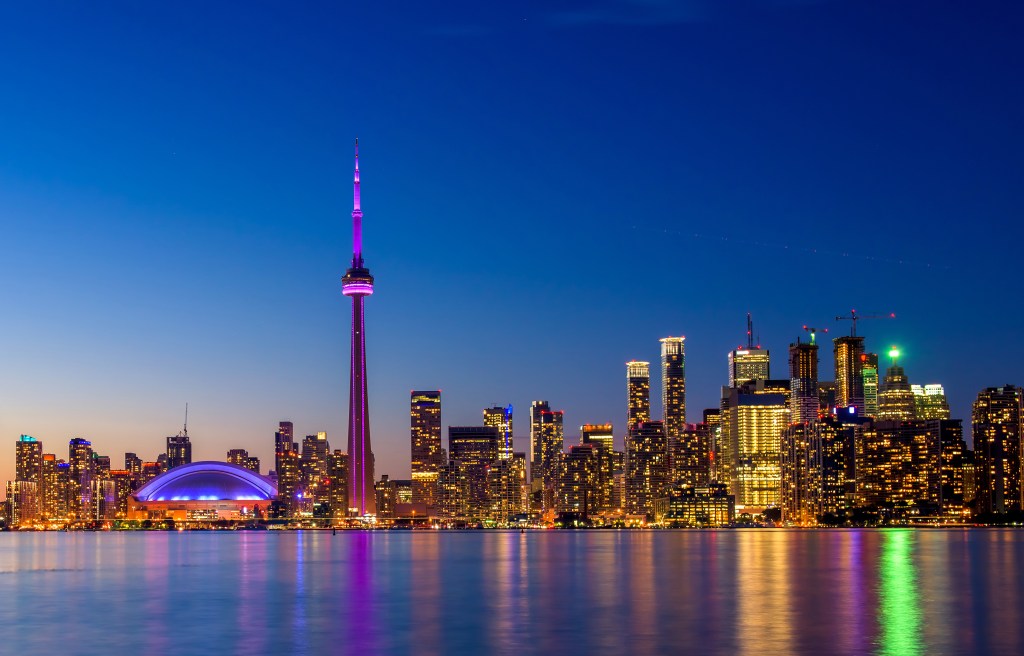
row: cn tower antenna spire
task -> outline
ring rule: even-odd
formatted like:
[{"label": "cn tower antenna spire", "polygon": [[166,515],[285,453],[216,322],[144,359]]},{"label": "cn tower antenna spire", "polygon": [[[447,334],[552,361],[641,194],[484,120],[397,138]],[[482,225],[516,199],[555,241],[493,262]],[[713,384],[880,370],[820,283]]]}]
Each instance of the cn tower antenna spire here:
[{"label": "cn tower antenna spire", "polygon": [[362,268],[363,264],[362,253],[362,215],[360,199],[360,186],[358,137],[355,140],[355,157],[353,191],[353,209],[352,213],[353,223],[353,257],[352,264],[353,268]]}]

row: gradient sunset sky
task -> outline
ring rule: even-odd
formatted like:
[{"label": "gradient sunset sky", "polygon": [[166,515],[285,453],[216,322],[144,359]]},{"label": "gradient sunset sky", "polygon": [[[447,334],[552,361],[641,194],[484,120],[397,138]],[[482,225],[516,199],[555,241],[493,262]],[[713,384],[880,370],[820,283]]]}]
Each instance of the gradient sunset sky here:
[{"label": "gradient sunset sky", "polygon": [[[82,435],[119,468],[126,450],[154,460],[189,405],[194,459],[223,459],[228,448],[247,448],[271,468],[276,422],[291,419],[299,436],[326,429],[333,447],[345,447],[350,306],[339,290],[351,253],[351,146],[360,137],[366,262],[378,281],[366,311],[372,429],[378,474],[409,475],[408,396],[411,389],[442,389],[444,425],[479,424],[484,406],[513,403],[518,450],[528,450],[528,403],[541,398],[566,411],[567,442],[587,420],[625,424],[625,361],[658,359],[658,337],[686,335],[689,419],[718,404],[728,350],[745,340],[745,312],[753,312],[758,340],[773,353],[773,376],[786,377],[786,348],[806,324],[842,334],[837,313],[896,312],[897,320],[861,323],[870,351],[899,344],[912,383],[944,383],[956,416],[969,422],[970,403],[982,387],[1024,381],[1020,260],[1024,195],[1023,7],[1016,2],[635,1],[557,3],[243,3],[35,2],[0,5],[0,307],[0,480],[13,479],[15,439],[26,432],[65,459],[69,438]],[[832,348],[822,349],[822,379],[831,378]],[[651,387],[657,417],[661,389]]]}]

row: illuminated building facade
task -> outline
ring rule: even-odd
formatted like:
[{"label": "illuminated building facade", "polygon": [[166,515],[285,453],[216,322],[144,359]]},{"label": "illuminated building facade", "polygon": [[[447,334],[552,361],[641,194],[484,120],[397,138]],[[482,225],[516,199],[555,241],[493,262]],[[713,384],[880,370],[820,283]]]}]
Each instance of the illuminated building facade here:
[{"label": "illuminated building facade", "polygon": [[484,426],[449,426],[449,461],[454,462],[465,478],[467,487],[466,509],[470,517],[483,518],[489,515],[489,501],[488,470],[497,459],[500,439],[497,428]]},{"label": "illuminated building facade", "polygon": [[620,459],[621,453],[614,450],[614,439],[613,426],[610,422],[603,424],[586,424],[580,427],[581,435],[580,444],[593,446],[597,463],[597,496],[593,503],[593,509],[600,511],[613,509],[614,476],[615,472],[621,469]]},{"label": "illuminated building facade", "polygon": [[140,520],[158,520],[171,519],[176,521],[197,522],[225,519],[234,520],[255,518],[264,516],[270,503],[279,493],[271,480],[240,466],[221,462],[206,461],[187,464],[170,470],[154,479],[135,492],[128,501],[128,518]]},{"label": "illuminated building facade", "polygon": [[465,518],[468,513],[469,481],[464,471],[455,460],[451,458],[440,471],[439,484],[440,495],[439,502],[439,516],[449,519]]},{"label": "illuminated building facade", "polygon": [[864,395],[864,406],[863,415],[871,417],[876,417],[878,412],[878,400],[879,378],[878,355],[874,353],[866,353],[861,355],[862,363],[862,376]]},{"label": "illuminated building facade", "polygon": [[68,512],[70,518],[86,520],[91,518],[93,514],[92,483],[94,475],[93,449],[90,442],[81,438],[72,438],[69,443],[69,465]]},{"label": "illuminated building facade", "polygon": [[713,483],[705,486],[680,485],[673,488],[668,495],[668,510],[664,518],[665,525],[672,528],[701,527],[728,527],[735,519],[735,499],[729,492],[725,485]]},{"label": "illuminated building facade", "polygon": [[512,516],[525,512],[526,482],[526,458],[525,453],[517,452],[507,459],[499,457],[488,469],[488,483],[490,503],[489,518],[500,525],[507,524]]},{"label": "illuminated building facade", "polygon": [[411,392],[410,401],[410,423],[412,492],[413,502],[425,504],[429,508],[434,508],[438,505],[440,472],[444,465],[444,454],[442,446],[441,401],[441,390],[420,390]]},{"label": "illuminated building facade", "polygon": [[40,511],[42,516],[46,518],[63,518],[66,513],[66,484],[60,480],[58,465],[60,463],[54,454],[43,454],[41,462],[40,485]]},{"label": "illuminated building facade", "polygon": [[176,436],[167,436],[166,441],[167,469],[172,469],[192,462],[192,453],[190,440],[186,430]]},{"label": "illuminated building facade", "polygon": [[793,423],[784,430],[782,438],[780,504],[783,520],[790,523],[806,526],[816,525],[820,517],[827,514],[837,514],[847,508],[847,476],[852,473],[851,448],[854,432],[852,426],[847,426],[833,419],[824,419],[809,423]]},{"label": "illuminated building facade", "polygon": [[667,337],[660,340],[661,348],[661,371],[663,416],[666,432],[670,440],[679,437],[686,428],[686,396],[685,373],[685,337]]},{"label": "illuminated building facade", "polygon": [[723,389],[722,424],[722,440],[727,452],[730,489],[735,497],[737,506],[746,509],[761,509],[778,504],[781,480],[780,463],[781,435],[790,422],[789,393],[789,381],[759,380],[734,388]]},{"label": "illuminated building facade", "polygon": [[975,466],[976,502],[978,513],[1003,513],[1022,510],[1022,502],[1022,414],[1024,410],[1024,390],[1011,384],[1000,387],[992,387],[982,390],[973,404],[972,417]]},{"label": "illuminated building facade", "polygon": [[864,359],[860,356],[864,355],[864,338],[857,336],[844,336],[833,339],[834,348],[836,395],[835,405],[839,408],[855,407],[863,413],[864,407],[864,384],[863,373]]},{"label": "illuminated building facade", "polygon": [[513,406],[510,404],[505,407],[496,406],[484,409],[483,413],[484,425],[494,427],[498,429],[500,439],[499,448],[499,459],[508,459],[512,457],[513,451]]},{"label": "illuminated building facade", "polygon": [[596,446],[589,444],[573,445],[561,458],[559,475],[556,487],[556,499],[555,508],[558,513],[571,513],[585,520],[599,509],[600,492],[599,485],[599,460]]},{"label": "illuminated building facade", "polygon": [[355,165],[353,189],[353,255],[351,265],[342,279],[342,293],[352,299],[352,320],[348,433],[349,475],[349,501],[358,516],[375,514],[374,461],[370,436],[370,417],[367,390],[365,339],[364,298],[373,294],[374,278],[364,264],[362,253],[362,220],[358,150],[358,139],[355,148]]},{"label": "illuminated building facade", "polygon": [[666,497],[670,485],[668,463],[668,443],[663,421],[648,421],[637,424],[630,432],[626,439],[625,457],[626,461],[625,500],[627,513],[635,515],[645,515],[653,519],[655,501]]},{"label": "illuminated building facade", "polygon": [[909,514],[934,515],[941,513],[942,495],[942,422],[911,420],[907,421],[878,421],[864,428],[858,435],[856,470],[857,474],[856,505],[888,509],[898,517]]},{"label": "illuminated building facade", "polygon": [[649,362],[635,361],[626,362],[627,370],[627,430],[632,430],[638,423],[651,421],[650,409],[650,385]]},{"label": "illuminated building facade", "polygon": [[552,411],[547,401],[535,401],[531,406],[531,444],[532,448],[531,481],[539,487],[542,498],[541,505],[543,510],[554,509],[554,488],[558,473],[558,464],[564,443],[564,413],[560,411]]},{"label": "illuminated building facade", "polygon": [[226,462],[240,466],[245,466],[248,456],[247,450],[243,449],[231,449],[227,451],[226,458]]},{"label": "illuminated building facade", "polygon": [[918,419],[950,419],[950,410],[944,389],[941,384],[929,384],[924,386],[916,385],[911,385],[915,406],[915,413]]},{"label": "illuminated building facade", "polygon": [[915,419],[915,398],[903,368],[896,363],[900,352],[894,349],[889,353],[893,363],[888,369],[879,389],[877,419],[884,421],[907,421]]},{"label": "illuminated building facade", "polygon": [[12,526],[20,526],[34,523],[39,517],[39,492],[37,483],[30,481],[7,481],[6,497],[9,508],[9,521]]},{"label": "illuminated building facade", "polygon": [[21,435],[16,443],[16,473],[15,480],[40,483],[40,478],[42,459],[42,444],[34,437],[27,435]]},{"label": "illuminated building facade", "polygon": [[728,356],[729,370],[729,387],[734,387],[757,380],[762,380],[770,378],[770,354],[768,350],[755,346],[750,346],[746,348],[738,348],[729,352]]},{"label": "illuminated building facade", "polygon": [[688,425],[677,438],[669,436],[668,440],[670,471],[670,479],[673,485],[706,486],[710,481],[711,450],[712,430],[708,424],[701,423]]},{"label": "illuminated building facade", "polygon": [[819,409],[818,384],[818,345],[814,343],[812,334],[812,343],[801,342],[798,338],[797,343],[789,345],[790,388],[791,396],[791,422],[796,423],[810,422],[817,420]]},{"label": "illuminated building facade", "polygon": [[327,485],[330,517],[336,520],[344,519],[348,514],[349,505],[348,498],[348,455],[339,449],[335,449],[328,457],[327,478]]}]

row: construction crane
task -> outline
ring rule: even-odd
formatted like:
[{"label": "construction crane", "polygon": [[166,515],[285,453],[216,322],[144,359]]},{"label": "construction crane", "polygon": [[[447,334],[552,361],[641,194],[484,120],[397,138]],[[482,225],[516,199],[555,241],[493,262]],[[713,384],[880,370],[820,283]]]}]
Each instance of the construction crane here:
[{"label": "construction crane", "polygon": [[815,336],[817,332],[827,333],[829,329],[819,329],[811,327],[804,325],[802,329],[810,334],[810,342],[813,346],[815,343]]},{"label": "construction crane", "polygon": [[895,313],[883,314],[858,315],[856,310],[851,310],[849,316],[836,316],[835,321],[847,320],[851,320],[851,337],[857,337],[857,323],[859,320],[872,319],[895,319],[896,317]]}]

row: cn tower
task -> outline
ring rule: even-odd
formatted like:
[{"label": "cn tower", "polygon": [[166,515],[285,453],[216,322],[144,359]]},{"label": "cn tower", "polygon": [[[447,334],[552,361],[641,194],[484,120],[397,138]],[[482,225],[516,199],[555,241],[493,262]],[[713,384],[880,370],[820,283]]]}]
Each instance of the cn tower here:
[{"label": "cn tower", "polygon": [[353,225],[353,255],[351,265],[342,279],[342,294],[352,298],[352,317],[348,438],[349,469],[348,492],[348,506],[360,516],[375,513],[374,470],[374,458],[371,447],[366,371],[364,305],[364,298],[373,294],[373,277],[364,265],[362,254],[362,212],[360,206],[360,186],[358,152],[358,139],[356,139],[352,221]]}]

